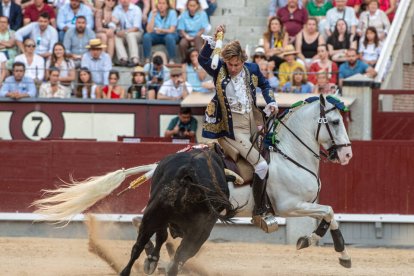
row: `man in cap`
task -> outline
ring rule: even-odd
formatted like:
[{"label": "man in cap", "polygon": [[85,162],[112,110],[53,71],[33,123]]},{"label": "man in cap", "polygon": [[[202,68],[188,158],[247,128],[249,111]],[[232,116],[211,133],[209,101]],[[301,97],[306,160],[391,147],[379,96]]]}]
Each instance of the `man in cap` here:
[{"label": "man in cap", "polygon": [[93,82],[98,85],[108,85],[109,72],[112,68],[112,64],[110,56],[102,50],[107,47],[105,46],[100,39],[91,39],[86,47],[89,51],[83,55],[81,63],[81,67],[87,67],[91,71],[92,77]]},{"label": "man in cap", "polygon": [[170,79],[164,82],[160,89],[159,88],[157,99],[164,100],[182,100],[192,92],[192,88],[190,84],[183,79],[182,68],[175,67],[170,70]]}]

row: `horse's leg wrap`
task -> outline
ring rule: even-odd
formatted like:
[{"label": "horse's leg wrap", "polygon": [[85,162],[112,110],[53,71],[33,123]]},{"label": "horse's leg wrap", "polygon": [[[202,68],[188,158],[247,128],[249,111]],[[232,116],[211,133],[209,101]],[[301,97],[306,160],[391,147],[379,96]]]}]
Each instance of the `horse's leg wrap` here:
[{"label": "horse's leg wrap", "polygon": [[345,244],[344,239],[340,230],[338,229],[334,229],[336,230],[331,230],[331,235],[333,240],[334,246],[336,252],[340,252],[344,251],[345,247]]},{"label": "horse's leg wrap", "polygon": [[319,225],[317,229],[313,232],[320,237],[323,237],[326,233],[330,226],[330,222],[328,222],[324,219],[323,218]]}]

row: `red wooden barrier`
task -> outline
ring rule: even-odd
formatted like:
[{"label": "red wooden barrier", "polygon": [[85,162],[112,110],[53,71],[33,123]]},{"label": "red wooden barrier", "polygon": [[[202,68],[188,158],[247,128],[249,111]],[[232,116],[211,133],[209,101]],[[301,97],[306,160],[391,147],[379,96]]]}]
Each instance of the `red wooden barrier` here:
[{"label": "red wooden barrier", "polygon": [[[59,178],[68,181],[68,174],[73,174],[76,179],[80,179],[96,175],[101,175],[122,168],[127,168],[160,160],[168,154],[175,152],[185,146],[168,143],[148,143],[132,144],[116,142],[62,141],[42,141],[38,142],[22,141],[0,141],[0,212],[31,212],[30,203],[41,196],[40,189],[53,188],[60,183]],[[414,141],[353,141],[353,147],[354,157],[348,166],[342,166],[334,164],[322,163],[321,173],[322,187],[319,203],[331,205],[336,213],[401,214],[414,214]],[[124,183],[115,193],[94,208],[98,211],[116,213],[139,213],[146,204],[148,193],[148,184],[142,186],[119,197],[114,195],[129,183]]]}]

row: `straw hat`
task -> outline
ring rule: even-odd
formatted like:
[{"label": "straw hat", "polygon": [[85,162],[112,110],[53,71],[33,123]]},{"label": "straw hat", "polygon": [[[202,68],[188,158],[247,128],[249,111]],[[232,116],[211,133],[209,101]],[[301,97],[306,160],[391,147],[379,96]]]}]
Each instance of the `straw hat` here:
[{"label": "straw hat", "polygon": [[297,52],[295,48],[293,45],[290,44],[285,47],[284,47],[282,55],[283,57],[289,55],[294,55],[298,54],[298,50]]},{"label": "straw hat", "polygon": [[141,66],[136,66],[133,71],[133,74],[138,73],[146,74],[145,73],[144,68]]},{"label": "straw hat", "polygon": [[179,75],[183,73],[181,67],[174,67],[170,69],[170,75]]},{"label": "straw hat", "polygon": [[107,47],[107,45],[102,44],[102,43],[101,39],[92,39],[89,41],[89,45],[86,46],[86,48],[91,49],[102,49]]}]

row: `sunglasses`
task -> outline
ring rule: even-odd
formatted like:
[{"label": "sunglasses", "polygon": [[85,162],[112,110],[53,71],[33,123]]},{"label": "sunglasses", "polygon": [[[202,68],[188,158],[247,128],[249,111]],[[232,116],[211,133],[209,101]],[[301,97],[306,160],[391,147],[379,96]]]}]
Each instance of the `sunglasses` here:
[{"label": "sunglasses", "polygon": [[37,47],[33,44],[28,44],[24,46],[30,48],[34,48]]},{"label": "sunglasses", "polygon": [[182,75],[180,74],[173,74],[175,75],[171,75],[171,77],[178,77]]}]

